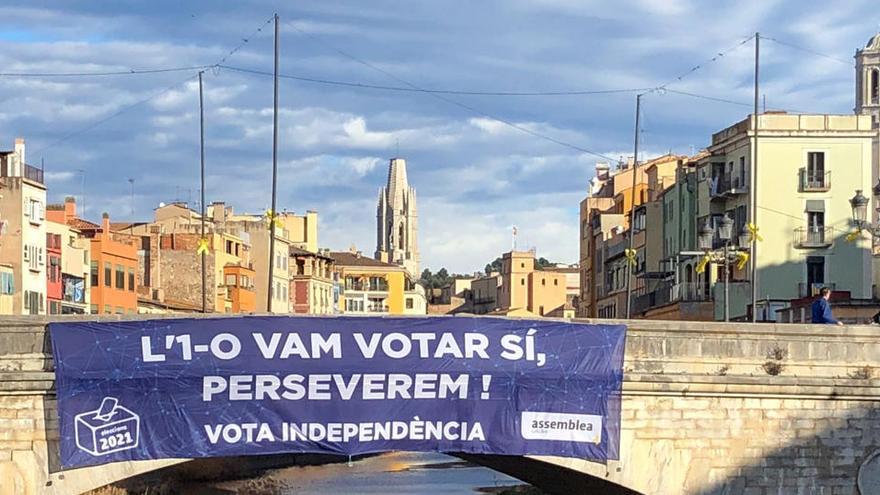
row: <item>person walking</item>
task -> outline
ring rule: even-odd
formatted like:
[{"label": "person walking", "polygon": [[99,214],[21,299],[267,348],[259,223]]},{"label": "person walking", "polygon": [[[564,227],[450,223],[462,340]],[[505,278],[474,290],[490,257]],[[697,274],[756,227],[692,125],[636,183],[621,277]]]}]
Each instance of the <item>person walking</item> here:
[{"label": "person walking", "polygon": [[812,323],[817,324],[828,324],[843,325],[843,323],[835,319],[833,316],[829,301],[831,294],[831,289],[827,287],[823,287],[820,291],[820,296],[813,302],[811,307],[812,313]]}]

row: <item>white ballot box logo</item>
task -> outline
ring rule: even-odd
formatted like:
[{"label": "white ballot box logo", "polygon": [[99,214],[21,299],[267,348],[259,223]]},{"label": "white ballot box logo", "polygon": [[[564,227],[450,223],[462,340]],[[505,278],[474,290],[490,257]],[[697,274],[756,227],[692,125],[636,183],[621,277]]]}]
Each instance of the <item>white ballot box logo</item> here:
[{"label": "white ballot box logo", "polygon": [[98,409],[82,413],[75,416],[75,426],[76,444],[78,448],[95,456],[100,456],[137,447],[139,439],[139,427],[140,419],[138,415],[119,404],[117,399],[112,397],[105,397]]},{"label": "white ballot box logo", "polygon": [[548,440],[593,443],[598,445],[601,441],[602,423],[602,416],[596,415],[543,412],[535,412],[523,411],[521,415],[521,434],[523,438],[531,440]]}]

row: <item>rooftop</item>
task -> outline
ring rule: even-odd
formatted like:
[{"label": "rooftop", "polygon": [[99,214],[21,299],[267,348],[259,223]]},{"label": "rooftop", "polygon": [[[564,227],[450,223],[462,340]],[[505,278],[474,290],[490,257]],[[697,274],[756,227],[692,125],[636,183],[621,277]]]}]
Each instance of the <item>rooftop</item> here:
[{"label": "rooftop", "polygon": [[359,266],[366,267],[389,268],[403,268],[398,265],[384,262],[352,252],[328,252],[329,256],[335,261],[337,265],[346,266]]}]

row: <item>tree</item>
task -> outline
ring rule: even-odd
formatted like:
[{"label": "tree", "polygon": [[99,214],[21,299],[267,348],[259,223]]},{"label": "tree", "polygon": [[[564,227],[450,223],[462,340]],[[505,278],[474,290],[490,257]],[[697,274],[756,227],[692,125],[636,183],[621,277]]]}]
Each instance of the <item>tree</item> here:
[{"label": "tree", "polygon": [[431,270],[427,268],[423,270],[419,283],[427,289],[438,288],[442,287],[451,281],[454,277],[450,276],[447,269],[442,268],[436,273],[432,273]]},{"label": "tree", "polygon": [[488,276],[492,272],[500,272],[502,267],[502,258],[498,257],[485,267],[485,271]]},{"label": "tree", "polygon": [[544,267],[552,266],[553,264],[545,258],[541,256],[536,262],[536,266],[539,268],[546,268]]}]

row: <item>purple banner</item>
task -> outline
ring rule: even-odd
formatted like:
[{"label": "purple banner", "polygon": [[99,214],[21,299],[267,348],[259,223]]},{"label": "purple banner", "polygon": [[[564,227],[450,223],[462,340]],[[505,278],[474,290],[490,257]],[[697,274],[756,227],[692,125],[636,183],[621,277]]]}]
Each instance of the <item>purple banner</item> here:
[{"label": "purple banner", "polygon": [[171,319],[123,322],[78,322],[50,324],[56,371],[62,465],[73,467],[128,460],[249,455],[305,452],[349,455],[396,450],[577,457],[601,461],[618,458],[620,403],[625,326],[465,317],[402,318],[318,317],[278,317]]}]

